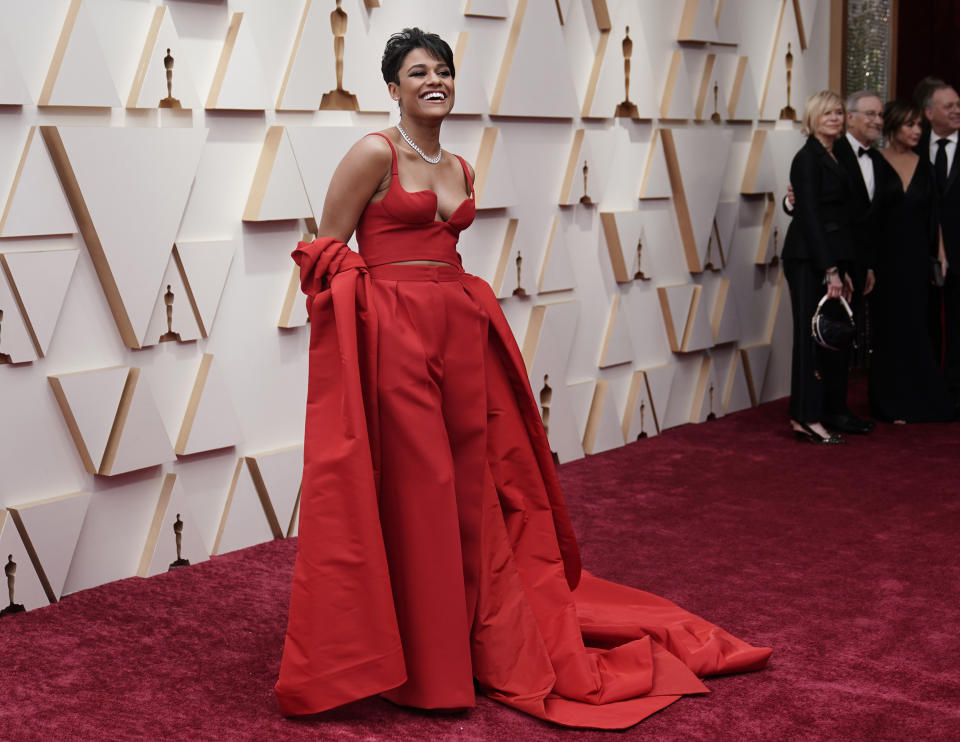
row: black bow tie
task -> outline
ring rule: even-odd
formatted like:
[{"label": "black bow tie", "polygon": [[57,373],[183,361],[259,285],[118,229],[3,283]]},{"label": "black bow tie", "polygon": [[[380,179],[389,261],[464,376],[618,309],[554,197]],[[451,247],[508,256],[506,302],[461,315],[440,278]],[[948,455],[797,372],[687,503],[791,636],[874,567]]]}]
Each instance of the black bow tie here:
[{"label": "black bow tie", "polygon": [[863,156],[865,154],[869,154],[870,150],[871,149],[867,148],[859,147],[858,150],[857,154],[858,158]]}]

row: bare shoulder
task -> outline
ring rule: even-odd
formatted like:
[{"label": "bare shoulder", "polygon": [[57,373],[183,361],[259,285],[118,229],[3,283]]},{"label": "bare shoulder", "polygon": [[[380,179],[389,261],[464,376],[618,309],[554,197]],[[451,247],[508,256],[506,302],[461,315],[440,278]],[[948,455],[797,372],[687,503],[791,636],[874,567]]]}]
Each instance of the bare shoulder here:
[{"label": "bare shoulder", "polygon": [[471,181],[475,181],[475,171],[471,163],[461,156],[451,152],[447,152],[453,155],[459,160],[461,160],[465,164],[469,174]]},{"label": "bare shoulder", "polygon": [[343,158],[343,163],[349,166],[366,169],[377,170],[390,167],[392,159],[392,153],[390,145],[382,136],[368,135],[363,137],[355,143]]}]

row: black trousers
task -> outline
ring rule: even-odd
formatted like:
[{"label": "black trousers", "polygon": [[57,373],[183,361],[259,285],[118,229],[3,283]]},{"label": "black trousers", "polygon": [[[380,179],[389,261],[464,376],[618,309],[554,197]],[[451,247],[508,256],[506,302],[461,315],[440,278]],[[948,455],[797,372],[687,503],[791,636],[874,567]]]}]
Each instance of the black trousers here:
[{"label": "black trousers", "polygon": [[952,264],[947,273],[945,285],[942,289],[930,289],[930,325],[931,335],[938,360],[942,361],[945,381],[956,405],[960,408],[960,274],[955,273]]},{"label": "black trousers", "polygon": [[813,341],[811,333],[811,322],[818,303],[826,291],[823,281],[823,271],[817,269],[810,260],[787,260],[783,263],[785,276],[789,287],[793,320],[793,338],[790,415],[793,420],[807,423],[820,422],[825,415],[840,415],[848,413],[846,398],[850,350],[834,351],[823,348]]}]

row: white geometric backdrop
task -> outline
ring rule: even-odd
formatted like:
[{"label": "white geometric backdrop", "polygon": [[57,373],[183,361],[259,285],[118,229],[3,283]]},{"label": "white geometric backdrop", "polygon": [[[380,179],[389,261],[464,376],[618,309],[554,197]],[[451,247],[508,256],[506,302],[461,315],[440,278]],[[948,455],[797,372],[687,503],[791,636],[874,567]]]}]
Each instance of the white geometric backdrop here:
[{"label": "white geometric backdrop", "polygon": [[[457,114],[444,125],[443,145],[476,165],[478,217],[459,245],[465,267],[491,282],[524,353],[535,395],[549,405],[549,437],[562,462],[782,396],[789,390],[790,307],[777,258],[787,223],[778,206],[793,152],[802,144],[798,123],[777,120],[787,103],[786,54],[792,52],[790,105],[797,109],[828,80],[830,0],[347,0],[343,87],[355,96],[360,111],[316,110],[336,84],[330,16],[336,0],[30,0],[0,2],[0,359],[0,508],[0,556],[17,562],[17,599],[29,609],[110,580],[162,571],[176,558],[173,524],[180,515],[182,556],[194,563],[215,554],[296,533],[307,369],[305,313],[289,253],[319,214],[332,169],[352,142],[397,120],[378,68],[388,34],[412,24],[440,33],[457,50]],[[165,108],[167,49],[173,62],[171,89],[182,108]],[[614,117],[626,94],[638,118]],[[629,89],[625,79],[624,48],[630,47]]]}]

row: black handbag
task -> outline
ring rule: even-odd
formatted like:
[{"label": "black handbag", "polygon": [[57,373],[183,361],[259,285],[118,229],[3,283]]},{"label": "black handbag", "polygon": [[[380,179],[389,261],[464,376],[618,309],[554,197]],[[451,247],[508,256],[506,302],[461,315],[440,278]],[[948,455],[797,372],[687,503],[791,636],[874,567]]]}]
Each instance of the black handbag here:
[{"label": "black handbag", "polygon": [[843,350],[855,346],[856,327],[852,310],[847,302],[842,296],[837,299],[844,311],[837,311],[832,300],[825,294],[819,302],[811,322],[811,328],[813,340],[822,347],[831,350]]}]

